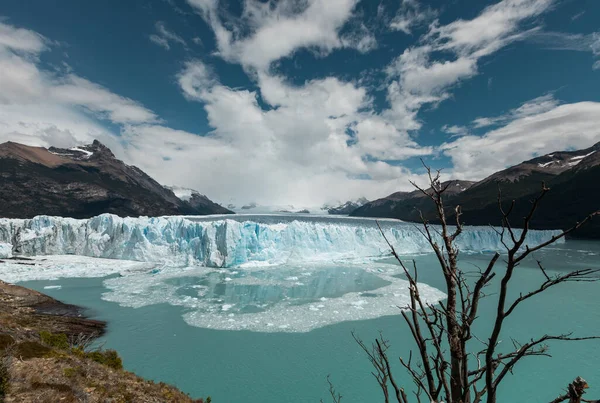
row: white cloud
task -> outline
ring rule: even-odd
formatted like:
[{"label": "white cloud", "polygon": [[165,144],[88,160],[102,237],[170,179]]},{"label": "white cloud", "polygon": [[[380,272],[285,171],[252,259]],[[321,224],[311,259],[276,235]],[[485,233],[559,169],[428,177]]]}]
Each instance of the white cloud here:
[{"label": "white cloud", "polygon": [[47,39],[35,32],[28,30],[14,27],[10,25],[0,22],[0,48],[9,49],[13,51],[33,54],[37,54],[44,50],[48,41]]},{"label": "white cloud", "polygon": [[[208,172],[217,169],[239,170],[239,165],[244,167],[242,175],[231,172],[227,177],[227,185],[222,187],[203,182],[202,189],[215,187],[213,194],[222,201],[234,187],[236,194],[254,195],[255,201],[262,203],[286,204],[293,200],[298,204],[317,205],[336,198],[350,198],[365,194],[370,197],[381,196],[397,187],[408,188],[408,177],[419,179],[404,168],[365,158],[404,159],[414,156],[431,154],[433,149],[420,147],[406,133],[395,128],[381,116],[372,113],[371,100],[365,89],[349,82],[344,82],[332,77],[308,81],[300,86],[290,85],[283,77],[258,72],[257,82],[262,99],[271,107],[265,110],[258,104],[256,92],[231,89],[219,83],[203,63],[197,60],[186,64],[178,79],[183,94],[189,99],[203,103],[210,125],[215,129],[206,140],[219,149],[218,166],[202,167]],[[208,145],[202,155],[206,156],[214,151]],[[168,162],[175,165],[175,157]],[[325,187],[317,186],[317,181]]]},{"label": "white cloud", "polygon": [[444,132],[451,135],[452,137],[456,137],[463,136],[469,134],[469,130],[468,128],[464,126],[454,125],[445,125],[441,128],[443,132]]},{"label": "white cloud", "polygon": [[153,34],[149,36],[150,40],[157,45],[167,50],[170,50],[170,46],[168,40],[155,34]]},{"label": "white cloud", "polygon": [[[422,180],[404,168],[364,158],[368,154],[392,159],[431,153],[431,148],[421,148],[404,132],[396,130],[371,111],[371,100],[365,89],[353,83],[331,78],[309,81],[300,86],[290,85],[285,78],[258,72],[256,77],[263,101],[272,106],[266,111],[259,105],[256,92],[229,88],[221,84],[212,70],[197,60],[188,61],[176,78],[183,94],[189,99],[202,103],[213,131],[202,136],[166,127],[155,113],[136,102],[71,72],[47,71],[42,68],[37,58],[40,52],[52,49],[47,46],[14,45],[14,49],[4,45],[0,49],[0,78],[3,90],[0,94],[0,141],[11,140],[39,146],[69,146],[91,142],[95,137],[110,146],[118,157],[143,169],[162,183],[183,185],[198,189],[216,199],[225,202],[234,199],[240,203],[255,201],[264,204],[290,204],[319,205],[328,201],[352,199],[364,195],[375,198],[409,186],[408,179]],[[122,127],[117,135],[101,125],[102,119]],[[42,45],[48,42],[31,31],[19,33],[22,37],[39,38]],[[350,127],[355,131],[355,140],[347,132]],[[373,142],[372,137],[380,137],[382,142]],[[0,43],[9,43],[8,39],[0,38]]]},{"label": "white cloud", "polygon": [[[340,38],[339,31],[350,18],[358,0],[308,0],[301,2],[286,0],[275,2],[263,2],[256,0],[246,0],[243,4],[244,8],[241,18],[231,21],[230,17],[223,22],[218,0],[187,0],[199,12],[211,26],[214,31],[220,56],[229,61],[237,62],[248,68],[266,71],[273,61],[290,56],[297,50],[303,48],[314,48],[324,54],[343,46],[356,48],[360,51],[366,52],[375,46],[373,37],[369,35],[358,41],[356,35]],[[232,30],[228,26],[235,25]]]},{"label": "white cloud", "polygon": [[[435,105],[451,97],[453,87],[477,74],[480,60],[510,43],[532,33],[530,21],[551,6],[551,0],[505,0],[486,8],[473,20],[458,20],[446,25],[434,22],[414,46],[408,48],[386,68],[388,109],[378,113],[368,88],[359,82],[326,77],[295,84],[271,68],[273,63],[306,48],[321,55],[346,46],[366,53],[378,45],[369,28],[353,19],[357,0],[244,1],[241,17],[229,16],[217,0],[188,0],[214,30],[219,57],[243,66],[256,86],[251,89],[233,89],[220,82],[217,71],[198,60],[187,60],[175,78],[184,96],[205,110],[211,131],[199,135],[167,127],[152,110],[74,73],[43,70],[37,56],[53,47],[50,41],[34,32],[0,24],[0,138],[47,146],[89,142],[95,137],[108,144],[120,158],[143,169],[162,183],[193,187],[222,202],[277,204],[317,205],[334,200],[343,201],[361,196],[380,197],[398,190],[410,189],[409,178],[423,184],[423,178],[398,165],[398,161],[439,151],[453,159],[453,175],[471,178],[505,166],[529,157],[528,152],[579,146],[598,137],[598,103],[560,105],[550,94],[534,99],[502,116],[479,118],[469,127],[443,125],[442,130],[456,138],[439,149],[420,146],[414,133],[422,124],[418,115],[424,105]],[[413,0],[407,0],[396,17],[397,29],[410,32],[430,20],[417,14],[429,12]],[[184,40],[157,23],[154,42],[168,49],[174,44],[187,45]],[[480,128],[493,124],[504,126],[479,137],[471,135],[468,128]],[[100,123],[103,119],[119,126],[118,134],[109,131]],[[402,26],[402,17],[411,20]]]},{"label": "white cloud", "polygon": [[[48,49],[45,45],[48,41],[32,31],[18,29],[6,24],[0,24],[0,90],[0,102],[5,110],[9,108],[34,108],[40,105],[50,105],[58,107],[64,107],[83,108],[97,118],[107,119],[115,123],[144,123],[155,122],[159,119],[154,113],[133,100],[119,96],[102,87],[76,75],[72,74],[60,75],[40,69],[37,64],[37,58],[40,53]],[[26,55],[20,54],[27,51]]]},{"label": "white cloud", "polygon": [[486,8],[476,17],[470,20],[459,19],[446,25],[441,25],[436,21],[430,25],[429,30],[420,40],[419,45],[408,48],[387,67],[386,72],[390,80],[387,96],[391,106],[387,114],[398,124],[403,124],[407,131],[421,128],[421,124],[417,119],[417,114],[424,104],[436,104],[450,97],[450,89],[462,81],[478,74],[478,63],[480,59],[491,54],[510,43],[523,37],[532,30],[523,31],[526,22],[546,11],[552,4],[553,0],[504,0]]},{"label": "white cloud", "polygon": [[122,97],[113,93],[105,88],[90,81],[72,74],[70,74],[58,80],[51,82],[47,90],[50,97],[58,102],[86,108],[100,118],[107,119],[115,123],[145,123],[156,122],[158,119],[154,113],[133,100]]},{"label": "white cloud", "polygon": [[187,43],[183,38],[176,34],[168,30],[164,22],[158,21],[155,25],[156,34],[151,34],[149,37],[150,40],[157,45],[162,47],[167,50],[170,50],[170,43],[178,43],[184,47],[187,47]]},{"label": "white cloud", "polygon": [[184,68],[177,76],[178,83],[185,97],[192,100],[201,100],[204,92],[212,87],[216,82],[213,73],[208,66],[198,60],[193,60],[185,63]]},{"label": "white cloud", "polygon": [[378,44],[375,37],[366,26],[364,23],[362,23],[348,33],[341,37],[341,42],[343,46],[349,48],[353,48],[362,53],[367,53],[377,48]]},{"label": "white cloud", "polygon": [[[557,32],[544,32],[540,31],[529,37],[528,40],[533,43],[540,45],[548,49],[555,50],[568,51],[591,52],[595,58],[600,58],[600,32],[593,32],[589,34],[576,34]],[[600,59],[594,62],[592,69],[596,69],[600,67]]]},{"label": "white cloud", "polygon": [[408,35],[412,34],[412,29],[416,27],[421,26],[430,22],[437,17],[438,13],[429,7],[423,8],[417,0],[402,0],[400,7],[396,15],[391,21],[390,26],[391,30],[401,31]]},{"label": "white cloud", "polygon": [[473,127],[477,128],[481,128],[499,124],[503,124],[516,119],[535,115],[549,111],[559,105],[559,101],[554,98],[553,94],[549,93],[526,102],[519,107],[510,111],[504,115],[493,117],[479,117],[472,122]]},{"label": "white cloud", "polygon": [[444,154],[452,158],[454,168],[452,173],[454,177],[474,180],[481,179],[499,170],[532,158],[536,155],[572,148],[581,149],[600,141],[600,103],[592,102],[580,102],[571,104],[557,105],[549,109],[540,108],[535,111],[531,109],[515,118],[503,127],[490,131],[482,136],[463,136],[440,147]]}]

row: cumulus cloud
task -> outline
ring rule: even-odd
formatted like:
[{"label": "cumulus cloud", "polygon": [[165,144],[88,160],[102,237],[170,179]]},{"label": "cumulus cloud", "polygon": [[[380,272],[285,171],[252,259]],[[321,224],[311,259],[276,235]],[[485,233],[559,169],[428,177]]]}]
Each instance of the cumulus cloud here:
[{"label": "cumulus cloud", "polygon": [[[292,85],[283,77],[260,72],[256,76],[261,98],[272,107],[265,110],[258,102],[259,92],[230,88],[220,83],[214,71],[199,60],[187,61],[176,78],[183,95],[205,109],[212,132],[199,135],[167,127],[155,113],[137,102],[119,95],[72,72],[46,71],[41,66],[37,57],[44,51],[52,51],[50,42],[35,33],[3,24],[0,53],[0,78],[3,90],[0,94],[0,141],[10,140],[38,146],[58,145],[66,147],[91,142],[95,137],[110,146],[118,157],[141,168],[163,183],[194,187],[225,203],[232,199],[241,202],[256,201],[263,204],[288,204],[292,199],[296,204],[317,205],[334,199],[345,200],[361,195],[380,196],[409,186],[407,179],[421,180],[404,168],[365,158],[369,155],[398,159],[430,153],[431,148],[421,148],[403,132],[399,132],[372,112],[371,99],[364,87],[332,77],[309,81],[300,86]],[[121,127],[118,132],[105,128],[104,120]]]},{"label": "cumulus cloud", "polygon": [[478,74],[478,63],[482,58],[490,55],[513,41],[526,37],[528,33],[534,32],[532,28],[527,29],[526,23],[547,10],[552,4],[553,0],[504,0],[485,8],[478,16],[470,20],[459,19],[443,26],[437,21],[431,24],[427,33],[422,37],[418,46],[409,47],[387,67],[386,72],[391,82],[388,87],[388,99],[391,105],[390,114],[397,117],[397,123],[408,123],[413,130],[421,127],[416,118],[417,113],[423,105],[438,103],[450,97],[450,89],[462,81]]},{"label": "cumulus cloud", "polygon": [[[301,2],[289,0],[263,2],[256,0],[244,0],[242,16],[234,21],[220,7],[219,0],[188,0],[189,4],[201,14],[214,31],[219,55],[228,61],[237,62],[250,69],[267,70],[273,61],[290,56],[297,50],[303,48],[314,48],[324,55],[339,47],[353,47],[364,53],[375,47],[375,39],[371,34],[364,35],[365,27],[359,25],[357,32],[340,38],[340,30],[351,17],[358,0],[309,0]],[[229,29],[227,25],[234,25],[236,29]]]},{"label": "cumulus cloud", "polygon": [[[481,179],[507,166],[516,164],[540,154],[544,154],[559,150],[585,148],[600,140],[600,102],[580,102],[578,103],[559,105],[555,103],[547,108],[519,108],[523,113],[511,113],[509,122],[502,127],[489,131],[481,136],[467,135],[442,145],[439,150],[452,159],[453,165],[452,175],[459,178],[476,180]],[[540,101],[533,101],[523,105],[539,105]]]},{"label": "cumulus cloud", "polygon": [[[494,170],[530,157],[528,153],[588,144],[597,133],[598,103],[561,104],[548,94],[526,103],[501,116],[479,118],[469,126],[442,126],[451,139],[440,148],[420,145],[416,133],[421,127],[419,113],[424,105],[435,105],[451,97],[453,87],[477,74],[480,61],[510,43],[536,33],[533,20],[552,5],[552,0],[505,0],[488,7],[471,20],[458,20],[442,26],[437,20],[429,25],[426,33],[385,68],[388,107],[376,107],[371,88],[362,82],[328,76],[297,83],[272,68],[274,62],[290,57],[301,48],[324,54],[346,46],[365,53],[377,47],[377,41],[367,26],[354,20],[357,0],[244,1],[241,15],[232,18],[218,0],[187,0],[214,31],[217,52],[213,55],[242,66],[254,84],[250,89],[231,88],[222,82],[216,70],[200,60],[185,60],[174,78],[184,97],[206,111],[210,133],[192,133],[168,127],[157,114],[136,101],[119,95],[71,71],[45,71],[38,57],[53,47],[52,41],[34,32],[0,23],[0,138],[46,146],[53,144],[66,146],[85,143],[97,138],[109,145],[125,162],[139,166],[162,183],[193,187],[222,202],[313,205],[362,197],[374,198],[410,188],[409,179],[424,185],[424,178],[401,165],[404,159],[441,152],[453,160],[455,177],[472,178]],[[405,0],[395,20],[400,25],[403,18],[412,18],[410,23],[391,28],[409,32],[431,21],[432,14],[425,18],[417,15],[429,12],[414,0]],[[168,49],[174,44],[187,45],[185,41],[157,23],[154,42]],[[474,130],[492,126],[496,127],[481,136],[473,136]]]},{"label": "cumulus cloud", "polygon": [[[238,170],[244,166],[244,176],[230,172],[224,180],[239,192],[253,193],[259,202],[281,204],[294,200],[299,204],[312,205],[323,203],[333,198],[354,198],[357,194],[382,195],[398,187],[408,188],[407,176],[419,179],[403,168],[372,159],[401,159],[432,153],[431,147],[421,147],[404,132],[398,130],[372,111],[372,101],[365,88],[332,77],[308,81],[300,86],[289,84],[284,77],[263,73],[257,74],[257,83],[263,101],[272,107],[265,110],[258,104],[256,92],[229,88],[220,83],[205,64],[197,60],[185,65],[178,79],[182,92],[188,99],[201,102],[207,113],[209,124],[215,129],[201,141],[211,142],[219,151],[220,164],[203,167],[206,172],[225,169]],[[317,193],[318,186],[308,187],[316,181],[329,183]],[[216,186],[214,192],[220,197],[223,193],[223,187]],[[178,160],[179,158],[168,158],[169,162]],[[206,184],[209,188],[216,185]]]}]

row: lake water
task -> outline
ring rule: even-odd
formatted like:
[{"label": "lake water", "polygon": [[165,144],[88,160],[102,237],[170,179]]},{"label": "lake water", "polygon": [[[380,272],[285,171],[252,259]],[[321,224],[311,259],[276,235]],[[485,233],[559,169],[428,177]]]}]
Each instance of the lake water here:
[{"label": "lake water", "polygon": [[[39,290],[65,302],[87,307],[91,317],[108,321],[108,331],[102,340],[107,348],[116,348],[123,357],[125,368],[145,377],[174,384],[195,397],[211,396],[214,402],[289,403],[328,401],[326,377],[330,375],[344,402],[376,402],[382,400],[368,361],[351,336],[353,330],[366,341],[374,339],[381,331],[391,344],[390,356],[407,356],[414,343],[395,306],[405,304],[407,296],[406,284],[398,267],[389,259],[374,259],[328,262],[321,261],[244,265],[220,269],[202,267],[130,266],[90,259],[79,261],[72,257],[41,262],[37,278],[57,278],[56,266],[69,266],[68,275],[77,277],[20,282],[24,286]],[[522,361],[501,388],[500,402],[544,402],[552,400],[579,374],[591,384],[590,397],[600,396],[600,372],[596,367],[600,357],[600,341],[550,343],[552,358],[534,357]],[[505,344],[512,338],[523,341],[548,333],[574,332],[576,336],[600,335],[600,299],[598,283],[572,283],[558,286],[523,304],[506,325],[502,338]],[[557,272],[582,268],[600,268],[600,242],[568,241],[536,254],[549,270]],[[431,253],[405,256],[416,260],[423,289],[432,301],[444,297],[438,290],[444,288],[439,269]],[[513,282],[513,297],[521,291],[537,287],[544,279],[534,262],[528,262],[519,268]],[[487,336],[494,310],[492,296],[483,302],[476,334]],[[462,254],[461,265],[465,271],[486,266],[490,253]],[[395,377],[409,390],[411,383],[398,364]],[[4,267],[6,278],[25,280],[30,272],[11,273]]]}]

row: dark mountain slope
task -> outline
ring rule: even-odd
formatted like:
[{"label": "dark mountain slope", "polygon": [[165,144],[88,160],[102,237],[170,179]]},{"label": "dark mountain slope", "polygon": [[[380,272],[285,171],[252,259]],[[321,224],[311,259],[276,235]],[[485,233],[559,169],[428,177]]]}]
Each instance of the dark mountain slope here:
[{"label": "dark mountain slope", "polygon": [[[420,220],[419,211],[428,211],[430,207],[430,199],[426,198],[421,191],[416,190],[411,192],[396,192],[384,198],[370,202],[355,210],[349,215],[353,216],[372,217],[396,218],[408,221],[416,221]],[[448,186],[446,195],[453,196],[459,194],[468,190],[475,182],[454,180],[443,183]]]},{"label": "dark mountain slope", "polygon": [[[507,207],[514,199],[513,225],[519,226],[519,217],[523,217],[529,210],[531,205],[530,201],[540,192],[542,181],[551,189],[546,195],[532,222],[533,229],[566,229],[592,212],[600,209],[600,143],[584,150],[555,152],[522,163],[498,172],[460,192],[446,196],[446,206],[461,205],[463,213],[462,221],[470,225],[499,225],[501,221],[497,203],[498,192],[500,188],[504,203]],[[430,221],[435,222],[435,213],[430,202],[412,191],[399,201],[393,201],[392,196],[369,203],[353,212],[352,216],[388,217],[411,221],[419,221],[419,209]],[[596,220],[578,231],[574,236],[589,238],[600,238],[600,220]]]},{"label": "dark mountain slope", "polygon": [[97,140],[93,144],[69,149],[33,147],[11,142],[0,144],[0,216],[14,218],[26,218],[44,214],[80,218],[85,218],[104,213],[111,213],[123,216],[190,214],[210,214],[211,210],[197,211],[191,206],[184,203],[171,191],[165,188],[138,168],[134,166],[130,166],[117,159],[109,149]]}]

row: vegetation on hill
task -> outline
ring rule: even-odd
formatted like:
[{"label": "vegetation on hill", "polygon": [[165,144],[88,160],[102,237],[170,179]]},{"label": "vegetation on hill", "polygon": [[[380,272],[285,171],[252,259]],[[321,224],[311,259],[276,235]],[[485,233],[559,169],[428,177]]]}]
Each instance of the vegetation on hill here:
[{"label": "vegetation on hill", "polygon": [[0,402],[12,403],[41,402],[53,403],[60,402],[104,402],[209,403],[210,399],[193,399],[173,386],[143,379],[123,369],[122,360],[116,351],[93,347],[93,340],[104,331],[105,323],[82,318],[77,307],[64,304],[40,293],[0,281]]}]

